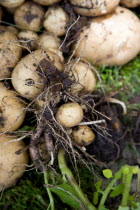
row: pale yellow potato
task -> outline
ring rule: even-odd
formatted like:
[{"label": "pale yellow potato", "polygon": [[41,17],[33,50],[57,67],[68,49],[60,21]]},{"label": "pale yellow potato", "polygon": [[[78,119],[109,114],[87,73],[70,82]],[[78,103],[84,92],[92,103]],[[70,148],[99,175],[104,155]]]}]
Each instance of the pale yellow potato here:
[{"label": "pale yellow potato", "polygon": [[24,149],[25,147],[25,145],[23,141],[20,141],[8,143],[10,141],[14,139],[16,139],[16,137],[11,137],[4,135],[0,135],[0,191],[6,190],[5,189],[15,185],[18,180],[23,174],[26,169],[26,165],[28,164],[28,158],[29,160],[28,153],[25,151],[20,154],[21,155],[17,155],[14,153],[20,149]]},{"label": "pale yellow potato", "polygon": [[81,61],[77,62],[76,61],[73,61],[68,65],[67,69],[69,76],[74,82],[71,87],[71,91],[73,94],[86,93],[90,93],[94,91],[96,87],[96,77],[94,72],[90,65],[87,64]]},{"label": "pale yellow potato", "polygon": [[115,65],[122,65],[127,63],[133,59],[140,51],[140,21],[136,15],[131,11],[125,8],[121,7],[117,7],[114,13],[100,17],[95,18],[91,20],[89,24],[86,27],[85,26],[77,39],[77,43],[75,44],[73,48],[75,51],[75,56],[79,58],[84,58],[90,62],[95,65],[106,65],[110,66]]},{"label": "pale yellow potato", "polygon": [[24,3],[25,0],[0,0],[0,4],[5,7],[10,8],[14,8],[19,6],[23,3]]},{"label": "pale yellow potato", "polygon": [[68,103],[61,105],[58,109],[56,115],[56,119],[58,123],[65,127],[72,127],[77,125],[82,121],[83,117],[83,110],[82,108],[79,104],[75,103]]},{"label": "pale yellow potato", "polygon": [[40,5],[36,4],[33,2],[29,1],[29,2],[27,1],[17,8],[14,14],[14,18],[15,24],[21,28],[23,30],[27,30],[38,31],[43,24],[44,13],[44,9]]},{"label": "pale yellow potato", "polygon": [[119,2],[127,7],[131,8],[140,6],[140,0],[119,0],[121,1]]},{"label": "pale yellow potato", "polygon": [[26,113],[25,110],[26,107],[22,100],[19,99],[17,94],[14,92],[8,89],[4,86],[2,82],[0,82],[0,133],[4,132],[11,132],[17,130],[22,124],[25,118]]},{"label": "pale yellow potato", "polygon": [[60,1],[61,0],[32,0],[35,2],[41,5],[42,5],[46,6],[51,5]]},{"label": "pale yellow potato", "polygon": [[65,35],[67,30],[66,31],[66,27],[69,22],[69,17],[67,13],[59,6],[55,7],[49,7],[49,8],[46,13],[44,18],[44,22],[43,24],[45,29],[49,32],[55,35],[56,36],[61,36]]},{"label": "pale yellow potato", "polygon": [[19,33],[17,28],[13,26],[7,26],[7,29],[11,31],[16,35]]},{"label": "pale yellow potato", "polygon": [[17,92],[18,92],[23,96],[26,98],[32,99],[39,95],[43,89],[47,84],[47,79],[45,75],[45,71],[46,73],[50,71],[49,68],[50,63],[55,66],[59,71],[63,70],[63,66],[60,57],[51,51],[38,49],[21,59],[21,60],[14,69],[12,75],[12,83]]},{"label": "pale yellow potato", "polygon": [[69,0],[71,4],[72,4],[75,11],[77,13],[84,16],[98,16],[102,15],[107,14],[114,11],[115,9],[119,4],[120,0],[95,0],[97,1],[93,0]]},{"label": "pale yellow potato", "polygon": [[22,30],[24,31],[20,31],[17,36],[18,36],[20,43],[23,47],[23,49],[25,49],[31,51],[36,50],[38,47],[38,41],[39,37],[36,32],[28,30]]},{"label": "pale yellow potato", "polygon": [[56,49],[60,47],[60,40],[57,36],[47,33],[49,32],[46,32],[42,33],[39,37],[39,39],[40,47],[44,49],[52,48],[56,48]]},{"label": "pale yellow potato", "polygon": [[0,79],[10,78],[9,77],[11,76],[13,68],[14,68],[20,59],[21,58],[22,50],[22,49],[16,36],[14,33],[5,27],[4,26],[0,26],[0,65]]},{"label": "pale yellow potato", "polygon": [[82,146],[86,146],[90,144],[94,141],[95,137],[95,135],[91,129],[86,125],[78,125],[80,126],[75,126],[77,127],[73,128],[72,132],[72,136],[74,141],[75,142],[79,145]]}]

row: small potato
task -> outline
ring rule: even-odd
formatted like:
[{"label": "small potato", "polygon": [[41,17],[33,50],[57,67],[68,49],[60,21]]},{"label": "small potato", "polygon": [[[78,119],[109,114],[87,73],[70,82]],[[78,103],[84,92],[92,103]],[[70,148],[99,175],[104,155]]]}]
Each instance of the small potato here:
[{"label": "small potato", "polygon": [[44,22],[43,24],[45,29],[51,33],[52,33],[56,36],[61,36],[65,35],[66,31],[66,27],[69,22],[69,18],[68,14],[60,7],[59,6],[55,7],[50,7],[47,11],[44,18]]},{"label": "small potato", "polygon": [[24,3],[19,7],[16,10],[14,14],[14,18],[15,24],[19,26],[23,29],[27,30],[38,31],[42,25],[43,24],[44,10],[42,7],[37,4],[34,3],[30,1]]},{"label": "small potato", "polygon": [[5,132],[11,132],[17,130],[22,124],[25,118],[26,112],[25,114],[25,109],[26,107],[24,103],[18,98],[16,93],[12,91],[7,89],[3,84],[4,83],[0,83],[0,133]]},{"label": "small potato", "polygon": [[87,64],[81,61],[77,62],[73,61],[68,65],[67,70],[70,78],[75,81],[71,87],[71,92],[74,94],[78,94],[88,92],[86,93],[90,93],[94,91],[96,87],[96,78],[94,73],[91,67]]},{"label": "small potato", "polygon": [[60,39],[56,36],[53,35],[46,32],[42,33],[39,37],[39,40],[40,46],[42,49],[55,48],[56,48],[56,49],[60,47]]},{"label": "small potato", "polygon": [[132,8],[140,6],[140,0],[120,0],[120,3],[127,7]]},{"label": "small potato", "polygon": [[114,65],[123,65],[127,63],[133,59],[140,51],[140,37],[140,22],[138,17],[131,11],[125,8],[121,7],[117,7],[114,13],[95,18],[91,19],[87,26],[84,27],[77,39],[77,43],[75,44],[73,48],[75,52],[75,56],[79,58],[83,58],[87,60],[93,64],[98,66],[105,65],[111,66]]},{"label": "small potato", "polygon": [[56,115],[56,119],[58,123],[65,127],[71,127],[75,126],[80,123],[83,118],[83,110],[81,106],[79,104],[75,103],[66,103],[68,104],[64,104],[59,107],[57,112]]},{"label": "small potato", "polygon": [[17,181],[23,174],[27,164],[28,164],[28,159],[29,159],[28,155],[26,151],[23,152],[19,155],[17,155],[14,153],[20,149],[24,149],[25,147],[25,145],[23,141],[19,141],[8,143],[11,140],[15,139],[17,137],[11,137],[4,135],[0,135],[0,191],[2,191],[5,189],[15,185]]},{"label": "small potato", "polygon": [[73,139],[78,145],[82,146],[86,146],[93,142],[95,138],[95,135],[91,129],[86,125],[78,125],[80,126],[76,126],[74,129],[73,127],[72,134]]},{"label": "small potato", "polygon": [[20,59],[21,57],[22,52],[22,48],[21,48],[18,40],[15,34],[11,31],[5,27],[4,26],[0,26],[0,65],[0,79],[10,78],[9,77],[11,76],[13,68],[14,68]]},{"label": "small potato", "polygon": [[42,5],[46,6],[51,5],[60,1],[61,0],[32,0],[35,2],[41,5]]},{"label": "small potato", "polygon": [[60,58],[56,54],[51,51],[47,50],[44,51],[40,49],[34,51],[28,55],[21,59],[21,60],[14,69],[12,75],[12,83],[17,92],[18,92],[23,96],[26,98],[32,99],[36,97],[43,89],[47,84],[48,80],[46,75],[53,72],[50,71],[52,70],[51,66],[55,66],[59,71],[63,70],[63,66]]},{"label": "small potato", "polygon": [[86,0],[69,0],[73,7],[76,13],[77,13],[84,16],[98,16],[102,15],[107,14],[114,11],[115,9],[119,4],[119,1],[121,0],[95,0],[97,1],[93,0],[88,1]]},{"label": "small potato", "polygon": [[10,8],[14,8],[19,6],[23,3],[24,3],[25,0],[0,0],[0,4],[5,7]]},{"label": "small potato", "polygon": [[18,33],[18,37],[20,42],[23,47],[23,49],[25,49],[31,51],[36,50],[38,47],[38,41],[39,37],[38,37],[37,33],[33,32],[34,31],[25,30],[23,31],[22,31]]}]

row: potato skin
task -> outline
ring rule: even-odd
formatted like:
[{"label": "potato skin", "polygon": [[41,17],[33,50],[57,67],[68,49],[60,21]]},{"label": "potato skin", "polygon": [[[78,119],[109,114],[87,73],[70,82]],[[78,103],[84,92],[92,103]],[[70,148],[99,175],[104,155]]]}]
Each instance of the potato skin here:
[{"label": "potato skin", "polygon": [[83,30],[80,34],[77,40],[77,44],[74,45],[75,55],[76,57],[80,57],[84,58],[92,63],[92,64],[100,66],[101,65],[106,65],[110,66],[115,65],[123,65],[127,63],[131,60],[138,54],[140,50],[140,45],[137,43],[140,43],[140,22],[138,18],[134,13],[127,9],[122,7],[117,7],[114,13],[100,17],[92,19],[89,26],[83,28]]},{"label": "potato skin", "polygon": [[86,125],[78,125],[80,126],[75,126],[77,127],[73,128],[72,135],[73,139],[78,145],[82,146],[86,146],[93,142],[95,138],[95,135],[91,129]]},{"label": "potato skin", "polygon": [[62,126],[67,127],[71,127],[75,126],[80,123],[83,118],[83,110],[81,106],[79,104],[75,103],[66,103],[68,104],[64,104],[59,107],[57,112],[56,114],[56,118],[57,122],[61,124]]},{"label": "potato skin", "polygon": [[5,27],[4,26],[0,26],[0,59],[1,63],[0,68],[0,79],[10,78],[9,77],[11,76],[13,68],[14,68],[20,59],[21,57],[22,52],[22,48],[21,48],[18,40],[15,34],[11,31]]},{"label": "potato skin", "polygon": [[36,97],[40,92],[41,94],[42,89],[47,85],[46,81],[45,71],[48,71],[49,69],[48,65],[48,61],[52,63],[59,71],[63,70],[63,66],[59,57],[59,56],[52,52],[48,50],[45,51],[40,49],[38,50],[36,50],[31,53],[23,58],[21,60],[14,69],[12,75],[12,83],[17,92],[18,92],[23,96],[26,98],[32,99]]},{"label": "potato skin", "polygon": [[0,4],[5,7],[10,8],[14,8],[19,6],[23,3],[24,3],[25,0],[2,0],[1,2],[0,0]]},{"label": "potato skin", "polygon": [[39,5],[34,3],[30,1],[28,2],[26,2],[16,9],[15,13],[14,14],[14,19],[15,23],[23,29],[27,30],[38,31],[42,25],[43,21],[44,13],[44,9],[40,6]]},{"label": "potato skin", "polygon": [[41,5],[42,5],[46,6],[51,5],[60,1],[61,0],[32,0],[35,2]]},{"label": "potato skin", "polygon": [[8,90],[0,81],[0,133],[4,132],[11,132],[17,130],[22,124],[25,118],[26,113],[24,109],[26,108],[25,104],[18,98],[16,93],[14,91]]},{"label": "potato skin", "polygon": [[26,151],[22,152],[19,156],[14,153],[20,149],[26,148],[25,147],[25,145],[23,141],[12,142],[7,144],[4,144],[11,140],[15,139],[15,137],[11,137],[4,135],[0,135],[0,191],[2,191],[2,190],[15,185],[18,179],[23,175],[24,171],[26,168],[26,166],[22,164],[28,164],[28,159],[29,159],[28,155]]},{"label": "potato skin", "polygon": [[140,0],[121,0],[120,3],[127,7],[132,8],[140,6]]}]

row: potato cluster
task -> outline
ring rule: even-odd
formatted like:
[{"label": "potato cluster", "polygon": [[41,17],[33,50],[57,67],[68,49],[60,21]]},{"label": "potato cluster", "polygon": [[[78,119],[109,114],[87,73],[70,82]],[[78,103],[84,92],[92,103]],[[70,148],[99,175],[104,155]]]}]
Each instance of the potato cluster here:
[{"label": "potato cluster", "polygon": [[[12,186],[23,173],[26,167],[22,165],[28,163],[28,158],[26,152],[19,156],[15,154],[16,150],[25,148],[23,141],[10,143],[4,146],[4,143],[15,138],[8,136],[10,132],[16,131],[24,122],[26,116],[27,104],[34,101],[37,110],[44,109],[50,103],[54,105],[59,102],[61,96],[66,87],[69,94],[72,95],[71,101],[66,100],[66,103],[60,103],[55,114],[56,123],[61,127],[67,130],[71,129],[70,135],[75,144],[82,146],[86,146],[95,140],[95,135],[91,128],[86,125],[79,125],[84,119],[84,109],[78,101],[73,101],[73,97],[79,97],[85,94],[92,94],[96,88],[97,80],[97,74],[92,65],[98,66],[105,65],[111,66],[114,65],[124,65],[135,57],[140,51],[140,20],[129,8],[140,6],[140,0],[115,0],[117,1],[107,0],[98,1],[90,0],[68,0],[64,2],[60,0],[34,0],[30,1],[22,0],[4,0],[0,2],[0,21],[2,20],[0,27],[0,59],[1,63],[0,68],[0,146],[0,184],[0,191],[6,178],[5,188]],[[70,36],[71,31],[74,25],[79,21],[79,17],[84,18],[84,23],[78,31]],[[9,20],[8,16],[12,17],[10,23]],[[63,47],[68,48],[65,52]],[[69,12],[67,8],[72,8]],[[58,84],[54,84],[55,79]],[[3,24],[8,21],[9,24]],[[60,82],[63,77],[63,83]],[[51,98],[55,99],[55,103]]]}]

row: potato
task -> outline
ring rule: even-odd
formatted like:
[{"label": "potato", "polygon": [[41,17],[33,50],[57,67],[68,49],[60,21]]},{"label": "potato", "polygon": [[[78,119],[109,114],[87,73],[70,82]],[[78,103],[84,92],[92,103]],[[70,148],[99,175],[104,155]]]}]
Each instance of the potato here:
[{"label": "potato", "polygon": [[23,3],[24,3],[25,0],[0,0],[0,4],[5,7],[10,8],[14,8],[19,6]]},{"label": "potato", "polygon": [[59,56],[52,52],[48,50],[49,51],[44,51],[40,49],[35,51],[34,51],[28,55],[21,59],[21,60],[14,69],[12,75],[12,83],[17,92],[18,92],[23,96],[26,98],[32,99],[36,97],[43,89],[47,84],[47,82],[46,73],[51,72],[50,63],[55,66],[59,71],[63,70],[63,66],[59,57]]},{"label": "potato", "polygon": [[58,6],[56,7],[49,7],[49,8],[46,13],[44,19],[44,24],[43,22],[44,27],[48,32],[52,33],[56,36],[61,36],[65,35],[66,31],[66,27],[69,22],[69,18],[68,14],[60,7]]},{"label": "potato", "polygon": [[14,18],[15,24],[19,26],[23,29],[27,30],[38,31],[42,25],[43,24],[44,10],[42,7],[37,4],[34,3],[30,1],[24,3],[19,7],[16,10],[14,14]]},{"label": "potato", "polygon": [[51,5],[60,1],[61,0],[32,0],[35,2],[41,5],[42,5],[46,6]]},{"label": "potato", "polygon": [[95,138],[95,135],[91,129],[86,125],[78,125],[80,126],[76,126],[74,129],[73,127],[72,134],[73,139],[78,145],[82,146],[86,146],[93,142]]},{"label": "potato", "polygon": [[75,126],[80,123],[83,118],[83,110],[81,106],[79,104],[75,103],[68,103],[61,105],[58,109],[56,115],[56,119],[58,123],[65,127],[71,127]]},{"label": "potato", "polygon": [[40,47],[44,49],[53,48],[54,48],[58,49],[60,46],[60,40],[57,36],[47,33],[49,32],[46,32],[42,33],[39,37],[39,39]]},{"label": "potato", "polygon": [[15,137],[11,137],[4,135],[0,135],[0,191],[1,191],[9,187],[14,186],[19,178],[23,175],[24,171],[26,168],[25,164],[28,164],[28,156],[27,152],[23,152],[19,155],[17,155],[14,153],[20,149],[24,149],[25,147],[25,145],[23,141],[12,142],[7,144],[5,144],[11,140],[15,139]]},{"label": "potato", "polygon": [[135,57],[140,51],[140,37],[140,22],[138,18],[134,13],[127,9],[122,7],[117,7],[114,13],[100,17],[95,18],[90,20],[90,24],[83,28],[83,30],[80,34],[77,39],[77,43],[74,45],[75,55],[77,57],[85,58],[86,59],[93,64],[98,65],[109,65],[107,66],[116,65],[122,65],[127,63]]},{"label": "potato", "polygon": [[0,82],[0,133],[3,132],[11,132],[17,130],[22,124],[25,118],[25,110],[24,110],[26,107],[24,103],[18,98],[16,93],[7,89],[3,84],[3,83]]},{"label": "potato", "polygon": [[25,49],[30,51],[34,50],[38,48],[38,42],[39,36],[35,32],[27,30],[24,30],[20,32],[19,31],[18,36],[19,40],[21,44],[24,48]]},{"label": "potato", "polygon": [[84,16],[98,16],[102,15],[107,14],[114,11],[115,9],[119,4],[119,1],[121,0],[114,0],[116,1],[108,0],[89,0],[91,1],[83,0],[84,1],[78,0],[69,0],[73,7],[76,13],[77,13]]},{"label": "potato", "polygon": [[126,6],[126,7],[130,7],[131,8],[140,6],[140,0],[120,0],[120,3]]},{"label": "potato", "polygon": [[1,61],[0,69],[0,79],[10,78],[9,77],[11,76],[13,68],[14,68],[20,59],[21,57],[22,52],[22,48],[21,48],[18,40],[16,36],[13,32],[8,30],[6,27],[2,26],[0,26],[0,63]]},{"label": "potato", "polygon": [[17,28],[13,26],[7,26],[7,29],[11,31],[16,35],[19,33]]},{"label": "potato", "polygon": [[71,91],[73,94],[86,93],[90,93],[94,91],[96,87],[96,78],[95,73],[94,73],[92,68],[87,64],[81,61],[77,62],[75,61],[73,61],[68,65],[67,70],[70,78],[75,81],[71,87]]}]

